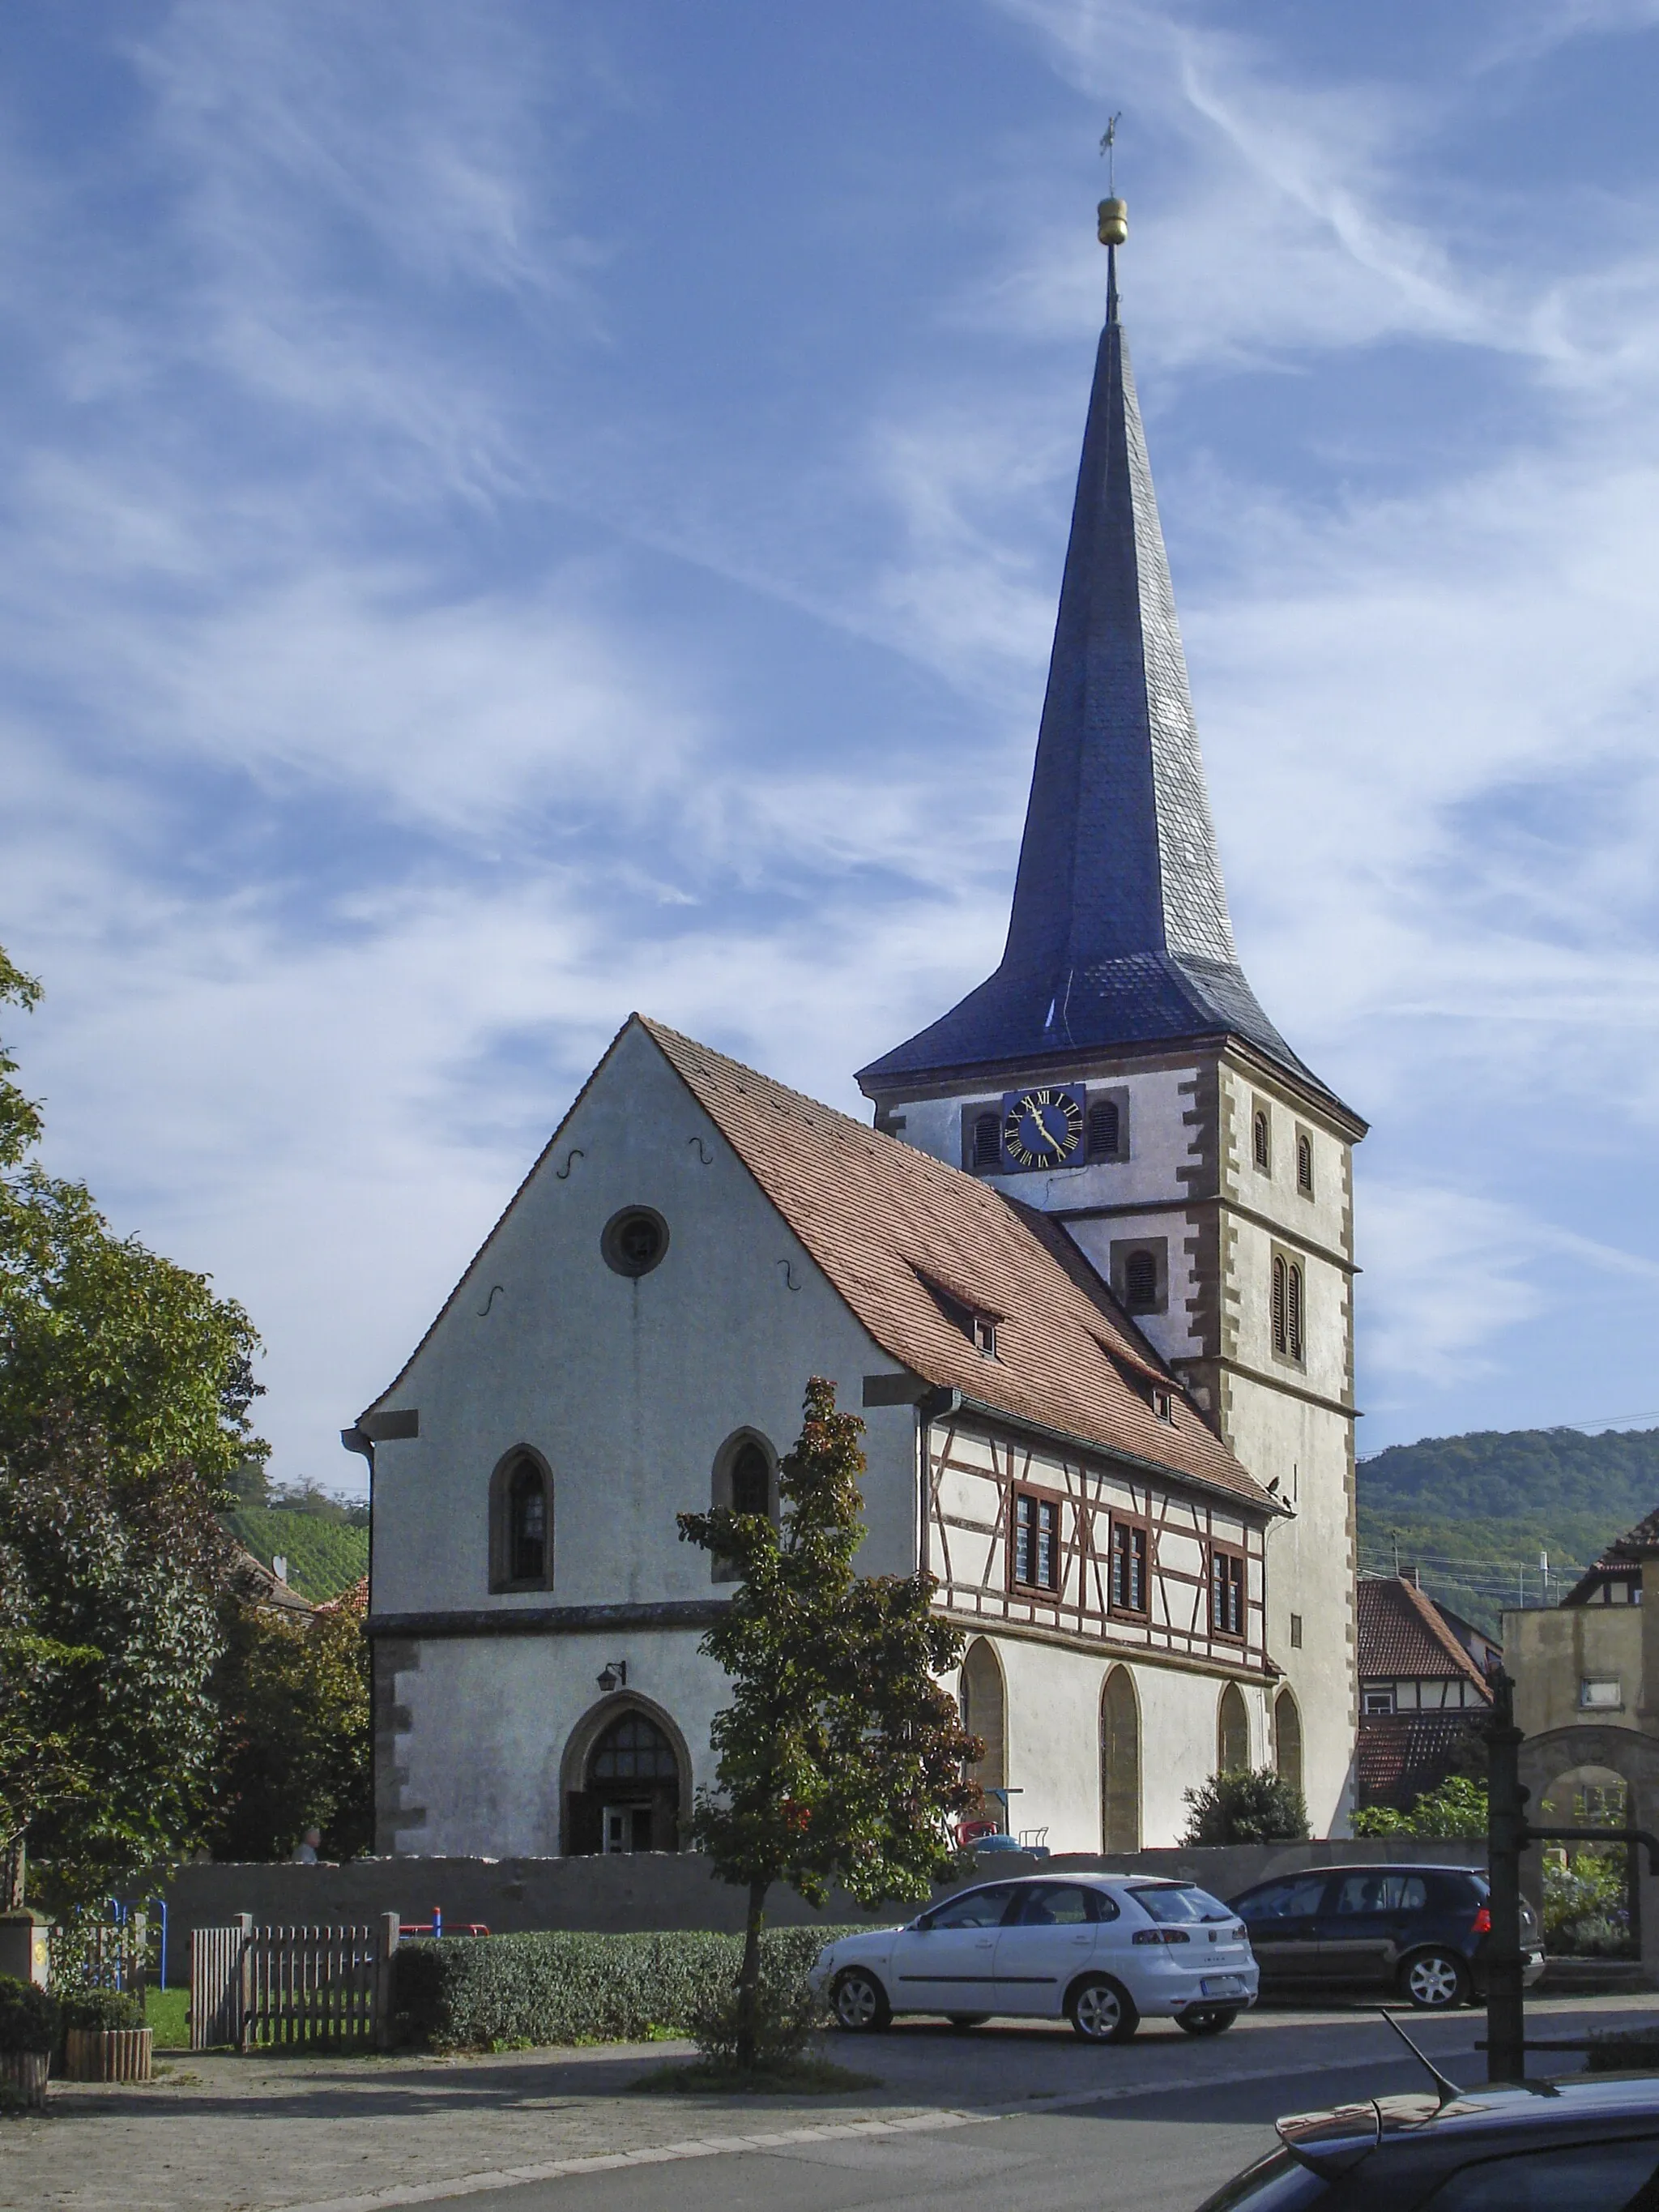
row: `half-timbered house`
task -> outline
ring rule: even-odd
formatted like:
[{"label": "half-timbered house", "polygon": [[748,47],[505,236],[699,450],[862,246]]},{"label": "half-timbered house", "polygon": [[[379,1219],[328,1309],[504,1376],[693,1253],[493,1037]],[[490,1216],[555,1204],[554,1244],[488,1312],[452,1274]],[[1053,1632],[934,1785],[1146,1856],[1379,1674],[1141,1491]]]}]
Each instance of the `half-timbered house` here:
[{"label": "half-timbered house", "polygon": [[868,1128],[639,1016],[623,1030],[403,1373],[345,1434],[372,1462],[378,1810],[383,1849],[501,1853],[672,1847],[695,1786],[709,1779],[709,1726],[725,1686],[697,1647],[730,1572],[678,1543],[675,1514],[713,1501],[769,1510],[808,1376],[826,1375],[867,1422],[865,1568],[931,1573],[939,1604],[970,1636],[955,1688],[987,1753],[978,1778],[1010,1826],[1067,1849],[1128,1850],[1179,1836],[1187,1790],[1218,1769],[1273,1765],[1304,1788],[1317,1833],[1340,1829],[1352,1801],[1355,1723],[1351,1147],[1365,1126],[1302,1063],[1260,1008],[1235,951],[1117,296],[1115,251],[1007,947],[998,972],[933,1025],[861,1071],[876,1125]]}]

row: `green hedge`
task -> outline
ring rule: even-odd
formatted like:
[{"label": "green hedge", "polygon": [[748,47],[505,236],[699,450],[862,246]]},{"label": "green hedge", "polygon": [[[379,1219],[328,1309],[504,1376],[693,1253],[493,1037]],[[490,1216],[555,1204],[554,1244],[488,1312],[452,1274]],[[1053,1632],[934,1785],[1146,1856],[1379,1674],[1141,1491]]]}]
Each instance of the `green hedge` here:
[{"label": "green hedge", "polygon": [[53,2049],[58,2036],[59,2008],[56,2000],[45,1990],[19,1978],[0,1975],[0,2052],[49,2054]]},{"label": "green hedge", "polygon": [[[593,2040],[638,2040],[654,2030],[684,2032],[698,2002],[732,1984],[741,1961],[741,1939],[736,1936],[678,1931],[615,1935],[544,1933],[413,1942],[395,1954],[395,2007],[401,2038],[441,2049],[477,2048],[521,2041],[536,2045]],[[848,1929],[802,1927],[768,1930],[763,1936],[763,1971],[769,1980],[799,1985],[822,1948]]]}]

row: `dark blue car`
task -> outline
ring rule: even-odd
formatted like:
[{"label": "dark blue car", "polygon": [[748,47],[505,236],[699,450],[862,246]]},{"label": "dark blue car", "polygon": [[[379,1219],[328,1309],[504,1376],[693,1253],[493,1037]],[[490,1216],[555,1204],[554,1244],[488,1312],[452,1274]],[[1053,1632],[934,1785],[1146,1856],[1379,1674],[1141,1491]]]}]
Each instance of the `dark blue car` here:
[{"label": "dark blue car", "polygon": [[[1488,1880],[1480,1871],[1444,1866],[1384,1864],[1310,1869],[1260,1883],[1229,1901],[1245,1923],[1261,1973],[1261,1994],[1382,1991],[1403,1996],[1422,2010],[1443,2010],[1484,1996],[1483,1963],[1490,1927]],[[1522,1903],[1524,1979],[1528,1986],[1542,1974],[1544,1961],[1540,1929],[1531,1907]]]}]

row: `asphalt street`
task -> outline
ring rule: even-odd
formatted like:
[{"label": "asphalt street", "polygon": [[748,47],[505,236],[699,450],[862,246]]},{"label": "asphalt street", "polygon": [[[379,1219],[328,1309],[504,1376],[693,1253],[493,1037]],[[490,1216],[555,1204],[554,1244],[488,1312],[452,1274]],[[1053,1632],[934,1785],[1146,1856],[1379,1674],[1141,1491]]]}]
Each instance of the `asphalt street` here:
[{"label": "asphalt street", "polygon": [[[977,2116],[954,2129],[807,2142],[560,2179],[467,2196],[468,2212],[851,2212],[856,2208],[890,2208],[890,2212],[987,2212],[1006,2206],[1024,2212],[1065,2212],[1109,2206],[1112,2212],[1189,2212],[1221,2183],[1275,2143],[1275,2118],[1352,2098],[1424,2087],[1424,2070],[1407,2055],[1348,2057],[1358,2021],[1330,2039],[1344,2048],[1327,2067],[1300,2054],[1281,2076],[1194,2083],[1183,2068],[1182,2086],[1105,2084],[1100,2101],[1039,2109],[998,2118]],[[1484,2027],[1479,2014],[1467,2014],[1456,2024],[1435,2022],[1423,2039],[1454,2078],[1470,2087],[1485,2081],[1485,2057],[1472,2047]],[[996,2030],[975,2037],[976,2056],[994,2060]],[[739,2124],[763,2130],[765,2118],[750,2113]],[[1550,2062],[1558,2072],[1579,2063],[1564,2057]]]}]

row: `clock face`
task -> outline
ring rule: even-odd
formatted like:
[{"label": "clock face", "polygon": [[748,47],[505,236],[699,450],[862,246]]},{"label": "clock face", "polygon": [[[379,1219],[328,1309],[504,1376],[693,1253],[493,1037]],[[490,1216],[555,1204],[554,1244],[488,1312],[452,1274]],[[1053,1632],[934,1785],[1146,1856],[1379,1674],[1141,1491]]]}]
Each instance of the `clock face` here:
[{"label": "clock face", "polygon": [[1066,1087],[1042,1087],[1004,1095],[1001,1139],[1006,1162],[1015,1170],[1052,1168],[1066,1164],[1078,1156],[1085,1126],[1084,1100],[1080,1092]]}]

